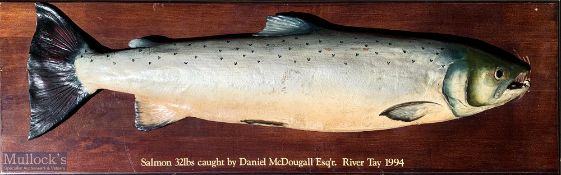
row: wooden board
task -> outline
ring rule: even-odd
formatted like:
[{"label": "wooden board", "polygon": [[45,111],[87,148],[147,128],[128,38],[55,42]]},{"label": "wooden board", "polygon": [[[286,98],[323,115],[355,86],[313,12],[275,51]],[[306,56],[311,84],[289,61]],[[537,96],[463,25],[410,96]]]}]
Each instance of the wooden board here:
[{"label": "wooden board", "polygon": [[[529,56],[532,64],[532,89],[521,99],[498,108],[470,117],[448,122],[416,126],[380,131],[352,133],[325,133],[256,126],[218,123],[189,118],[163,128],[149,132],[135,130],[133,120],[134,112],[133,95],[109,91],[99,93],[67,121],[45,135],[32,141],[27,140],[29,117],[28,83],[26,68],[29,45],[35,29],[35,12],[33,3],[0,3],[0,93],[1,97],[0,130],[0,152],[67,152],[67,170],[73,172],[166,172],[170,171],[193,172],[211,171],[230,172],[361,172],[430,171],[555,172],[559,170],[558,71],[557,3],[318,3],[240,3],[236,4],[218,3],[54,3],[83,29],[103,44],[112,48],[125,48],[130,39],[150,35],[162,35],[179,38],[257,32],[264,26],[266,16],[279,12],[294,11],[311,13],[337,24],[351,26],[452,34],[480,39],[510,51],[516,50],[521,56]],[[338,165],[333,167],[312,166],[308,167],[286,166],[152,167],[142,166],[141,158],[171,161],[185,157],[191,160],[278,158],[303,159],[310,157],[335,160]],[[342,166],[342,158],[365,161],[367,157],[379,160],[394,158],[403,159],[405,163],[403,167],[370,167]]]}]

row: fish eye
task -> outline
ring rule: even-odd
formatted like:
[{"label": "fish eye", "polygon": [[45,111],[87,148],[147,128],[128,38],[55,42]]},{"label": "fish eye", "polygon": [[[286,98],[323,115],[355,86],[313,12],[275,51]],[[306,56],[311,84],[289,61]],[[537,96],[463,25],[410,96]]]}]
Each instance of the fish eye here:
[{"label": "fish eye", "polygon": [[502,68],[497,68],[494,75],[495,75],[495,79],[497,80],[501,79],[504,75],[505,72],[504,71]]}]

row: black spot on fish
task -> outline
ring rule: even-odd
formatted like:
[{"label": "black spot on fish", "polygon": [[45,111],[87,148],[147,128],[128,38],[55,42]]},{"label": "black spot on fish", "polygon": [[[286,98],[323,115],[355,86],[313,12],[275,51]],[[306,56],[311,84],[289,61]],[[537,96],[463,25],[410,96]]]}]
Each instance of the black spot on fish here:
[{"label": "black spot on fish", "polygon": [[85,50],[84,49],[84,53],[87,53],[89,51]]},{"label": "black spot on fish", "polygon": [[307,61],[310,61],[311,59],[312,58],[307,58]]},{"label": "black spot on fish", "polygon": [[90,59],[90,62],[93,62],[93,59]]},{"label": "black spot on fish", "polygon": [[140,52],[142,52],[142,49],[137,50]]},{"label": "black spot on fish", "polygon": [[135,59],[131,59],[132,62],[135,62]]},{"label": "black spot on fish", "polygon": [[423,50],[426,48],[422,47],[420,48]]},{"label": "black spot on fish", "polygon": [[305,45],[309,45],[309,43],[305,43]]},{"label": "black spot on fish", "polygon": [[319,43],[323,42],[321,41],[323,40],[318,40]]},{"label": "black spot on fish", "polygon": [[152,62],[148,62],[149,66],[151,63]]},{"label": "black spot on fish", "polygon": [[446,48],[441,48],[439,49],[444,50]]},{"label": "black spot on fish", "polygon": [[194,58],[197,59],[199,57],[195,55]]},{"label": "black spot on fish", "polygon": [[222,50],[220,49],[217,51],[222,52]]},{"label": "black spot on fish", "polygon": [[374,41],[377,42],[379,42],[379,40]]},{"label": "black spot on fish", "polygon": [[319,53],[323,52],[321,51],[323,50],[318,50]]},{"label": "black spot on fish", "polygon": [[376,55],[380,53],[376,52],[375,52]]},{"label": "black spot on fish", "polygon": [[415,60],[411,60],[413,64],[414,62],[415,64]]},{"label": "black spot on fish", "polygon": [[359,39],[356,37],[354,37],[354,39]]},{"label": "black spot on fish", "polygon": [[177,53],[173,53],[173,55],[177,55]]},{"label": "black spot on fish", "polygon": [[228,41],[227,39],[226,43],[230,43],[229,39]]},{"label": "black spot on fish", "polygon": [[359,56],[359,53],[355,53],[355,56]]},{"label": "black spot on fish", "polygon": [[368,47],[368,44],[363,45],[366,47]]},{"label": "black spot on fish", "polygon": [[406,53],[406,50],[403,50],[403,53]]},{"label": "black spot on fish", "polygon": [[288,46],[288,50],[291,50],[293,48],[289,47]]},{"label": "black spot on fish", "polygon": [[245,57],[247,55],[243,54],[242,57]]},{"label": "black spot on fish", "polygon": [[158,61],[160,59],[162,58],[159,56],[157,56]]},{"label": "black spot on fish", "polygon": [[116,65],[116,62],[113,62],[113,65]]},{"label": "black spot on fish", "polygon": [[223,57],[220,57],[220,60],[223,60]]},{"label": "black spot on fish", "polygon": [[336,54],[332,54],[332,57],[336,56],[334,55]]},{"label": "black spot on fish", "polygon": [[207,46],[208,45],[203,45],[203,48],[206,48]]},{"label": "black spot on fish", "polygon": [[292,61],[295,63],[296,63],[296,60]]},{"label": "black spot on fish", "polygon": [[266,44],[266,46],[270,46],[270,44]]},{"label": "black spot on fish", "polygon": [[432,62],[435,60],[431,59],[428,61]]},{"label": "black spot on fish", "polygon": [[83,58],[83,55],[80,55],[81,58]]},{"label": "black spot on fish", "polygon": [[298,37],[294,37],[294,39],[300,39]]},{"label": "black spot on fish", "polygon": [[279,55],[278,54],[278,58],[281,58],[283,56]]},{"label": "black spot on fish", "polygon": [[235,62],[234,61],[234,65],[237,65],[239,63]]},{"label": "black spot on fish", "polygon": [[109,55],[106,55],[106,57],[109,57]]},{"label": "black spot on fish", "polygon": [[434,54],[439,55],[438,51],[437,53]]},{"label": "black spot on fish", "polygon": [[235,48],[235,50],[239,50],[241,48]]},{"label": "black spot on fish", "polygon": [[343,41],[340,41],[340,43],[343,43]]},{"label": "black spot on fish", "polygon": [[284,38],[281,42],[285,42]]},{"label": "black spot on fish", "polygon": [[392,45],[392,43],[388,43],[388,45]]},{"label": "black spot on fish", "polygon": [[260,63],[262,61],[258,60],[257,59],[257,63]]},{"label": "black spot on fish", "polygon": [[188,64],[188,62],[184,62],[184,64]]},{"label": "black spot on fish", "polygon": [[388,66],[390,63],[390,61],[387,61]]},{"label": "black spot on fish", "polygon": [[172,44],[175,46],[178,44],[174,43]]},{"label": "black spot on fish", "polygon": [[250,46],[254,45],[250,43],[251,44],[247,44]]},{"label": "black spot on fish", "polygon": [[441,65],[442,68],[446,67],[444,66],[446,65]]},{"label": "black spot on fish", "polygon": [[191,46],[191,43],[189,43],[188,46]]},{"label": "black spot on fish", "polygon": [[347,62],[344,62],[344,65],[347,65]]}]

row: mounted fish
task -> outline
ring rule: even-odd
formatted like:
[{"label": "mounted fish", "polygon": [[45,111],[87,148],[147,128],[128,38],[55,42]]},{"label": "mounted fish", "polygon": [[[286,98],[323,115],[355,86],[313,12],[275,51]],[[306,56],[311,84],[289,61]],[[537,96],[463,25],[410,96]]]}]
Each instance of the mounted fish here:
[{"label": "mounted fish", "polygon": [[163,39],[156,37],[134,39],[129,44],[131,48],[116,51],[104,48],[82,31],[54,7],[44,3],[37,3],[37,30],[32,41],[28,65],[31,112],[31,123],[29,139],[38,137],[66,119],[99,90],[104,89],[134,94],[136,99],[135,108],[136,112],[135,121],[137,129],[146,131],[158,128],[190,116],[212,121],[275,126],[305,130],[335,132],[350,132],[379,130],[419,124],[440,122],[472,115],[504,104],[523,95],[531,87],[527,76],[531,67],[528,63],[505,51],[478,40],[446,35],[345,27],[328,23],[314,16],[302,14],[287,14],[268,17],[265,27],[260,33],[185,39]]}]

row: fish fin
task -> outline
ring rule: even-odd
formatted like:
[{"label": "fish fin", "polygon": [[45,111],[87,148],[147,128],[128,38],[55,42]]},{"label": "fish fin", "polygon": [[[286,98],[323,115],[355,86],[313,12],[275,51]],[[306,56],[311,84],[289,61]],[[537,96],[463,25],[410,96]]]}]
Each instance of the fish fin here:
[{"label": "fish fin", "polygon": [[141,48],[152,47],[158,45],[162,44],[161,43],[157,43],[150,40],[145,39],[141,38],[137,38],[139,39],[134,39],[130,41],[129,40],[128,46],[131,48]]},{"label": "fish fin", "polygon": [[135,125],[138,130],[148,131],[162,127],[179,120],[184,118],[188,116],[189,114],[186,109],[170,103],[162,102],[151,100],[147,98],[143,98],[135,95]]},{"label": "fish fin", "polygon": [[282,36],[302,34],[307,34],[317,30],[316,26],[300,18],[287,16],[283,15],[277,15],[275,16],[268,16],[266,24],[264,28],[261,32],[254,34],[254,36]]},{"label": "fish fin", "polygon": [[396,105],[389,108],[384,111],[379,115],[382,116],[386,116],[391,119],[396,120],[407,122],[410,122],[418,119],[424,116],[432,111],[436,108],[441,107],[441,105],[437,103],[426,101],[416,101],[412,102],[409,102]]},{"label": "fish fin", "polygon": [[273,121],[261,120],[256,120],[249,119],[245,120],[241,120],[240,122],[252,125],[256,125],[271,126],[283,127],[286,126],[286,123]]},{"label": "fish fin", "polygon": [[85,52],[94,52],[91,46],[101,46],[96,41],[80,29],[67,17],[55,7],[46,3],[36,3],[37,25],[36,30],[31,43],[27,68],[28,74],[30,109],[30,127],[28,137],[29,141],[45,133],[63,122],[79,109],[89,98],[95,94],[96,89],[86,89],[76,75],[76,69],[74,62],[79,55]]},{"label": "fish fin", "polygon": [[128,46],[131,48],[144,48],[151,47],[163,44],[168,42],[172,42],[175,41],[171,38],[169,38],[164,36],[154,35],[150,35],[152,36],[148,36],[140,38],[132,39],[134,40],[129,41]]}]

